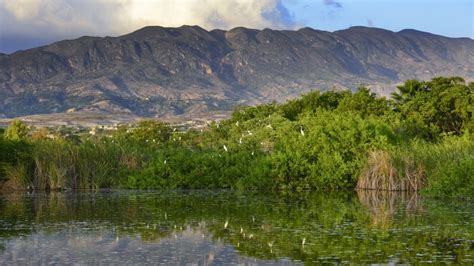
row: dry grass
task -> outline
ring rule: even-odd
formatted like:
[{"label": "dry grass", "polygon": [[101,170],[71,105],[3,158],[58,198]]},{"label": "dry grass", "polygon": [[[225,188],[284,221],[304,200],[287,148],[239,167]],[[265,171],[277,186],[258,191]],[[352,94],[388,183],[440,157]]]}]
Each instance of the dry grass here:
[{"label": "dry grass", "polygon": [[[405,158],[400,162],[396,163],[388,151],[370,151],[367,165],[362,172],[358,179],[357,186],[358,189],[379,190],[398,191],[418,191],[424,187],[426,178],[424,168],[421,163],[417,162],[412,158]],[[401,167],[396,167],[398,165]]]}]

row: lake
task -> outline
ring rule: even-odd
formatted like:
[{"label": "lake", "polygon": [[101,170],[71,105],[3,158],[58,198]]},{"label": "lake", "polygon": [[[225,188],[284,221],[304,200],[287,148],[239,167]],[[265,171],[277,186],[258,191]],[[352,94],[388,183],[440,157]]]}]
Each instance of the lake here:
[{"label": "lake", "polygon": [[359,264],[376,263],[413,263],[442,262],[458,264],[474,264],[474,202],[463,200],[436,200],[409,193],[381,193],[357,191],[335,193],[319,192],[302,192],[294,194],[280,194],[221,191],[133,191],[111,190],[96,192],[27,193],[0,194],[0,264],[69,264],[146,264],[150,263],[179,264],[278,264],[283,265],[325,263],[355,263]]}]

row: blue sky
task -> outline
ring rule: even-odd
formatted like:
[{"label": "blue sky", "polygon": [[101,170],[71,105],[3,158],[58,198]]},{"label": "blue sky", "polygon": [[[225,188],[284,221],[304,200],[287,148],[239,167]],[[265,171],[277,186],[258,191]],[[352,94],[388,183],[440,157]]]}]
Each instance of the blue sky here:
[{"label": "blue sky", "polygon": [[474,38],[474,0],[78,0],[77,0],[0,0],[0,52],[7,53],[51,43],[63,39],[73,39],[84,35],[95,36],[116,36],[127,33],[148,25],[172,26],[189,25],[199,25],[209,30],[215,28],[228,29],[238,26],[257,28],[292,29],[307,27],[331,31],[339,30],[354,26],[369,26],[383,28],[394,31],[410,28],[451,37],[467,37]]},{"label": "blue sky", "polygon": [[[293,14],[296,19],[302,23],[311,27],[332,31],[358,25],[379,27],[395,31],[410,28],[431,32],[437,34],[453,37],[467,37],[474,38],[474,0],[347,0],[333,1],[285,0],[284,4]],[[328,5],[328,3],[339,3],[339,5]]]}]

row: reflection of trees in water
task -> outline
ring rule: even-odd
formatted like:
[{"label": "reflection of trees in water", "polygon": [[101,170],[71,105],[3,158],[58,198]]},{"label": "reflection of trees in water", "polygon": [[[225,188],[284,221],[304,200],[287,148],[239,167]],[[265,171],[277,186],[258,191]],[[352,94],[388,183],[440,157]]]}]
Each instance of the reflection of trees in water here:
[{"label": "reflection of trees in water", "polygon": [[388,191],[366,190],[357,190],[357,196],[362,205],[366,207],[370,212],[371,222],[373,226],[388,227],[393,221],[396,214],[402,215],[406,218],[412,217],[423,213],[423,208],[421,204],[421,199],[419,193],[407,191]]},{"label": "reflection of trees in water", "polygon": [[[190,232],[198,232],[221,243],[231,244],[242,255],[265,259],[284,257],[310,262],[316,260],[338,262],[345,260],[363,263],[369,261],[386,261],[390,255],[397,253],[406,261],[416,261],[416,252],[421,250],[428,251],[445,252],[440,248],[427,245],[432,236],[433,225],[459,223],[462,218],[452,215],[452,208],[434,208],[422,202],[418,194],[368,191],[341,193],[309,193],[282,195],[269,195],[235,192],[178,192],[174,191],[158,192],[112,192],[97,193],[55,193],[26,195],[10,194],[0,196],[0,220],[28,222],[32,225],[26,235],[40,230],[45,233],[63,230],[65,226],[112,232],[118,239],[139,237],[142,241],[154,243]],[[463,227],[451,228],[441,234],[436,233],[438,243],[444,243],[447,236],[461,236],[466,233]],[[398,250],[404,246],[410,246],[413,250]],[[17,231],[11,230],[10,237],[14,238]],[[410,229],[420,228],[414,235]],[[451,249],[464,249],[465,245]],[[425,226],[432,227],[427,231]]]}]

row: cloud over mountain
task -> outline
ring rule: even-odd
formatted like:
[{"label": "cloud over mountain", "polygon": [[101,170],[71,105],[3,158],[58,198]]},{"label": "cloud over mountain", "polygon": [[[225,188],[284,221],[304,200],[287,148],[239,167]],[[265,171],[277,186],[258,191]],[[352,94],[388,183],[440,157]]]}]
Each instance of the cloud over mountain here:
[{"label": "cloud over mountain", "polygon": [[221,28],[228,29],[239,26],[254,28],[295,28],[296,24],[291,14],[284,6],[280,0],[263,0],[259,1],[237,0],[177,0],[173,1],[163,0],[63,0],[48,1],[42,0],[0,0],[0,51],[13,51],[16,46],[25,46],[30,42],[37,42],[77,37],[81,35],[119,35],[144,26],[153,25],[166,26],[197,25],[207,29]]}]

